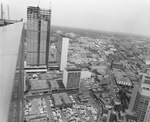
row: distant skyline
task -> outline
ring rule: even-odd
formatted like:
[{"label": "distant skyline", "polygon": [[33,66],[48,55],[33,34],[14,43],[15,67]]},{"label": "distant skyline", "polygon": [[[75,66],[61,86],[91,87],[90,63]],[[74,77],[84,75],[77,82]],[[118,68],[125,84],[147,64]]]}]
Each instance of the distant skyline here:
[{"label": "distant skyline", "polygon": [[51,25],[63,26],[70,27],[82,28],[86,29],[99,30],[119,32],[135,34],[150,36],[150,0],[39,0],[27,0],[1,0],[0,3],[3,3],[4,11],[4,15],[6,19],[8,17],[7,13],[7,4],[9,4],[9,7],[10,11],[9,11],[11,20],[12,19],[19,19],[23,18],[25,23],[26,21],[27,6],[38,6],[38,3],[41,8],[50,8],[50,1],[51,3],[52,12],[51,21]]}]

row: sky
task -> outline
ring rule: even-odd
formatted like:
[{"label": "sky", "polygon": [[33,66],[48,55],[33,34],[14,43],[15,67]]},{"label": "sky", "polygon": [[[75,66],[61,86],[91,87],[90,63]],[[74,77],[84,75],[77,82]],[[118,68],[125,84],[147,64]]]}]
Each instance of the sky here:
[{"label": "sky", "polygon": [[4,9],[5,13],[5,18],[9,17],[8,16],[7,13],[7,4],[9,4],[9,8],[10,18],[13,19],[18,19],[23,18],[25,22],[26,20],[26,12],[27,6],[38,6],[38,5],[42,8],[50,8],[50,6],[52,10],[51,21],[51,25],[55,25],[73,27],[89,29],[96,30],[112,31],[117,32],[130,33],[135,34],[146,35],[150,36],[150,0],[0,0],[3,4]]}]

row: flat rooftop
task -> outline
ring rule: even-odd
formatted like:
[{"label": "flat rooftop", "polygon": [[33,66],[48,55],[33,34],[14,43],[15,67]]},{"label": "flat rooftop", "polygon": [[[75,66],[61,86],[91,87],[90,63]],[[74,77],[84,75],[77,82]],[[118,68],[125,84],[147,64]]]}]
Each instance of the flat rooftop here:
[{"label": "flat rooftop", "polygon": [[30,119],[29,122],[47,122],[47,117],[40,117],[42,118],[38,118]]},{"label": "flat rooftop", "polygon": [[57,89],[59,89],[59,86],[56,80],[50,80],[49,83],[50,81],[51,88],[52,90]]},{"label": "flat rooftop", "polygon": [[42,80],[34,79],[30,79],[29,81],[31,86],[31,90],[45,89],[49,88],[49,86],[47,80]]},{"label": "flat rooftop", "polygon": [[132,85],[131,81],[130,80],[125,73],[125,72],[119,69],[113,69],[114,76],[116,77],[116,80],[118,84],[128,85]]},{"label": "flat rooftop", "polygon": [[69,71],[81,71],[81,68],[75,67],[67,67],[66,70]]},{"label": "flat rooftop", "polygon": [[40,75],[40,79],[44,79],[42,80],[47,79],[45,80],[51,79],[49,80],[53,79],[54,75],[55,74],[49,73],[41,73]]},{"label": "flat rooftop", "polygon": [[[66,104],[72,104],[71,100],[69,98],[67,93],[56,93],[51,95],[53,96],[55,103],[55,105],[62,105],[64,100],[65,105]],[[63,102],[62,100],[63,98]]]},{"label": "flat rooftop", "polygon": [[148,76],[144,76],[142,80],[143,80],[143,83],[148,84],[150,85],[150,76],[146,75]]}]

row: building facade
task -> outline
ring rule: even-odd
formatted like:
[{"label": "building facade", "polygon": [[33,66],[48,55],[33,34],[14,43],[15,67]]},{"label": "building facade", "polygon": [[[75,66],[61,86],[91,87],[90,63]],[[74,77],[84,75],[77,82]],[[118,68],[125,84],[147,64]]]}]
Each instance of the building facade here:
[{"label": "building facade", "polygon": [[135,112],[137,117],[137,122],[149,122],[150,118],[150,85],[148,84],[142,83],[140,86],[136,85],[134,87],[132,95],[130,102],[129,109],[131,112]]},{"label": "building facade", "polygon": [[23,122],[24,116],[24,107],[23,109],[24,103],[24,90],[23,92],[24,86],[24,47],[25,31],[23,27],[23,23],[21,22],[19,22],[17,23],[5,26],[4,28],[2,27],[0,27],[0,50],[1,48],[0,55],[1,62],[0,65],[0,80],[0,94],[1,98],[0,103],[0,122]]},{"label": "building facade", "polygon": [[51,10],[50,9],[48,10],[40,9],[39,7],[35,7],[29,6],[27,9],[27,29],[26,33],[27,45],[27,54],[26,58],[27,62],[27,65],[36,66],[44,65],[48,66],[49,49],[50,31],[51,14]]},{"label": "building facade", "polygon": [[82,69],[76,68],[67,68],[69,69],[65,69],[63,73],[63,83],[66,89],[78,89],[80,86],[81,70]]},{"label": "building facade", "polygon": [[58,37],[57,40],[57,49],[56,60],[59,65],[60,70],[62,71],[67,67],[67,63],[68,51],[69,42],[69,38],[63,37]]}]

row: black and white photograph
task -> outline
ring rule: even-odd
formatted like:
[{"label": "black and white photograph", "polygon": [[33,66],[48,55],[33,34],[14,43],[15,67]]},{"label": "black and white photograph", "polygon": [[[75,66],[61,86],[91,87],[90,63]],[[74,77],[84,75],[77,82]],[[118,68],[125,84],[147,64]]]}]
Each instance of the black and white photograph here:
[{"label": "black and white photograph", "polygon": [[150,0],[0,0],[0,122],[150,122]]}]

